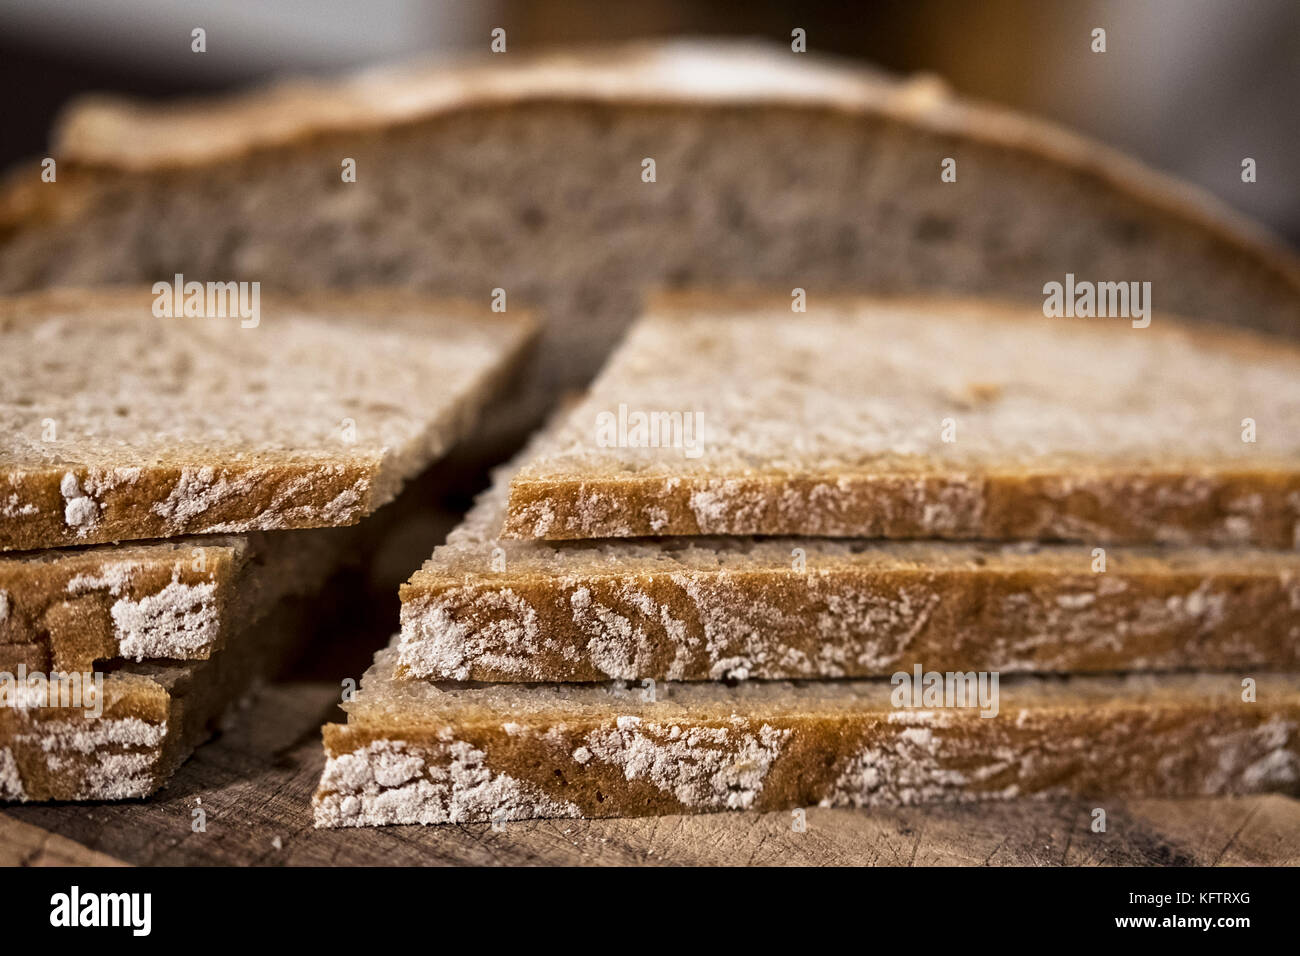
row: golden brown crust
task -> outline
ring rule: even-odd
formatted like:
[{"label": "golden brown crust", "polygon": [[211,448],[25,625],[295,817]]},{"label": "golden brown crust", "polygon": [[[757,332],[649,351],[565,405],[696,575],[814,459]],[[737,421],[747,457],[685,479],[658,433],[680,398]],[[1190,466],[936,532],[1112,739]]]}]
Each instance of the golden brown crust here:
[{"label": "golden brown crust", "polygon": [[[864,474],[845,471],[835,478],[836,502],[833,511],[819,507],[826,479],[777,473],[673,479],[671,486],[660,476],[515,479],[502,536],[560,541],[607,537],[629,538],[662,535],[798,535],[894,539],[1011,540],[1077,541],[1100,545],[1143,545],[1157,543],[1197,545],[1251,545],[1266,548],[1295,548],[1300,517],[1300,474],[1281,469],[1229,467],[1215,470],[1190,462],[1187,470],[1149,471],[1144,469],[1083,472],[1067,465],[1060,472],[972,475],[966,470],[948,472],[883,468]],[[728,498],[745,502],[744,507],[713,511],[704,520],[692,500],[698,493],[715,491],[718,482],[725,482]],[[1243,537],[1231,521],[1240,516],[1233,503],[1258,502]],[[958,501],[941,530],[930,519],[935,501]]]},{"label": "golden brown crust", "polygon": [[[18,551],[101,542],[170,537],[178,534],[231,533],[355,524],[371,507],[369,482],[375,477],[378,461],[323,465],[304,463],[290,453],[282,462],[268,461],[215,465],[211,459],[145,468],[135,482],[110,487],[94,496],[101,515],[92,533],[82,533],[64,520],[66,502],[60,491],[65,475],[72,474],[83,487],[90,469],[62,468],[8,474],[8,485],[26,506],[37,509],[34,515],[0,526],[0,551]],[[212,476],[202,484],[225,483],[240,490],[237,495],[226,496],[203,509],[201,519],[178,524],[174,518],[151,509],[206,471]],[[300,517],[286,517],[276,506],[307,478],[312,492],[295,497],[295,508],[301,508]],[[331,502],[354,495],[354,500],[343,517],[328,517]]]},{"label": "golden brown crust", "polygon": [[[7,612],[0,623],[0,680],[9,694],[0,710],[0,800],[119,799],[146,796],[158,788],[238,698],[258,680],[275,674],[317,624],[322,590],[330,574],[349,556],[369,549],[365,530],[328,529],[223,538],[200,538],[0,556],[0,590]],[[52,698],[41,690],[59,670],[72,675],[67,692]],[[103,713],[95,716],[95,703],[72,690],[103,681]]]},{"label": "golden brown crust", "polygon": [[238,623],[229,622],[223,648],[205,660],[126,663],[103,670],[103,712],[95,715],[93,702],[68,696],[56,706],[47,696],[45,706],[0,707],[0,801],[111,800],[146,797],[158,790],[236,702],[262,680],[274,675],[310,633],[309,599],[278,600],[273,610],[268,599],[250,608]]},{"label": "golden brown crust", "polygon": [[[926,563],[924,549],[902,557],[885,545],[863,545],[875,558],[817,553],[808,539],[789,539],[783,565],[775,552],[737,566],[673,570],[670,563],[620,570],[617,545],[594,557],[588,574],[575,559],[561,571],[486,571],[472,582],[456,575],[419,572],[402,590],[402,678],[485,681],[709,680],[722,678],[797,679],[887,675],[918,662],[951,669],[1049,673],[1300,667],[1300,556],[1253,568],[1233,552],[1184,565],[1113,549],[1104,574],[1092,574],[1087,549],[1048,549],[1023,561],[995,548],[936,545],[931,549],[944,560]],[[807,549],[806,566],[794,570],[789,554]]]},{"label": "golden brown crust", "polygon": [[[686,537],[640,540],[511,541],[498,539],[513,472],[534,453],[530,447],[498,472],[493,485],[431,558],[401,589],[402,628],[398,651],[398,676],[420,679],[491,681],[705,680],[732,677],[767,679],[877,676],[919,661],[931,666],[1038,672],[1222,669],[1248,665],[1287,668],[1300,665],[1300,555],[1295,551],[1171,548],[1093,550],[1091,546],[783,538]],[[551,435],[542,432],[533,447],[546,447]]]},{"label": "golden brown crust", "polygon": [[146,796],[160,787],[183,757],[182,717],[177,696],[167,688],[143,676],[125,673],[104,676],[102,713],[92,717],[80,706],[0,707],[0,771],[6,765],[10,770],[0,788],[0,800],[42,801],[53,800],[118,799]]}]

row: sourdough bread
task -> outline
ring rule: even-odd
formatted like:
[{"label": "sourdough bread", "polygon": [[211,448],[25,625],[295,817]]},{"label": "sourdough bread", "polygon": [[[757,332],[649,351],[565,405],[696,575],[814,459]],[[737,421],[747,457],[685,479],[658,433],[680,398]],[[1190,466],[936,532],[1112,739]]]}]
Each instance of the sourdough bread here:
[{"label": "sourdough bread", "polygon": [[85,672],[100,664],[120,660],[200,660],[210,658],[243,622],[264,614],[276,601],[315,590],[349,549],[370,547],[353,531],[309,531],[184,539],[0,554],[0,672],[14,673],[21,664],[30,672]]},{"label": "sourdough bread", "polygon": [[1094,545],[1137,544],[1300,546],[1300,347],[1240,330],[1209,329],[1166,318],[1135,329],[1127,319],[1045,318],[1039,309],[984,302],[925,299],[811,299],[806,313],[791,313],[789,298],[778,296],[667,296],[651,307],[547,443],[512,478],[505,535],[551,539],[710,534],[910,538],[1068,540]]},{"label": "sourdough bread", "polygon": [[228,612],[236,581],[246,569],[250,555],[247,538],[229,537],[8,554],[0,558],[0,601],[6,613],[0,615],[0,671],[14,673],[21,664],[29,671],[58,672],[89,671],[97,661],[120,658],[205,659],[219,646],[222,619]]},{"label": "sourdough bread", "polygon": [[[279,671],[318,628],[330,603],[326,587],[331,575],[367,544],[360,529],[345,528],[93,548],[1,558],[0,569],[10,590],[10,618],[0,635],[26,630],[36,639],[27,645],[0,643],[0,658],[16,649],[27,655],[14,666],[0,665],[0,801],[120,799],[147,796],[163,785],[178,766],[247,692]],[[198,559],[209,561],[207,573],[194,569]]]},{"label": "sourdough bread", "polygon": [[392,498],[401,486],[467,432],[479,411],[500,388],[532,331],[525,312],[495,315],[481,308],[384,291],[262,300],[255,326],[243,327],[239,317],[159,317],[156,292],[141,290],[52,291],[0,302],[0,550],[40,548],[123,540],[352,524]]},{"label": "sourdough bread", "polygon": [[996,716],[981,717],[981,707],[893,707],[891,681],[659,684],[651,701],[645,689],[618,685],[443,685],[393,680],[393,650],[380,653],[348,710],[348,723],[324,726],[326,765],[314,801],[317,827],[486,822],[543,817],[614,817],[741,809],[774,810],[815,806],[875,806],[1025,797],[1131,798],[1292,791],[1300,784],[1300,680],[1293,675],[1258,675],[1258,700],[1245,704],[1239,677],[1189,674],[1135,677],[1008,678],[998,686]]},{"label": "sourdough bread", "polygon": [[115,800],[146,797],[160,789],[185,759],[218,727],[244,696],[281,669],[310,635],[308,602],[287,602],[253,620],[240,622],[235,633],[224,635],[223,647],[206,660],[123,662],[105,669],[101,697],[94,707],[51,684],[43,691],[26,691],[19,704],[0,707],[0,801]]},{"label": "sourdough bread", "polygon": [[[520,431],[560,389],[586,384],[637,309],[641,289],[649,285],[759,283],[823,294],[833,286],[862,291],[948,290],[1041,302],[1043,285],[1072,274],[1095,281],[1150,281],[1158,309],[1300,335],[1300,270],[1294,253],[1198,191],[1059,128],[951,96],[932,78],[900,81],[816,56],[745,44],[669,42],[533,57],[514,54],[460,64],[370,72],[340,81],[304,81],[232,97],[164,105],[100,98],[75,104],[53,134],[58,181],[42,183],[39,166],[16,170],[0,203],[0,290],[17,291],[58,284],[158,281],[179,272],[198,280],[262,279],[269,288],[395,283],[486,302],[494,289],[540,306],[547,325],[532,390],[512,408]],[[943,159],[957,160],[956,182],[941,180]],[[343,181],[343,161],[355,160],[355,182]],[[645,159],[655,160],[655,181],[642,181]]]},{"label": "sourdough bread", "polygon": [[823,678],[885,676],[918,663],[960,670],[1052,672],[1275,669],[1300,668],[1300,552],[1246,549],[1110,548],[1102,563],[1087,546],[770,538],[666,538],[653,541],[520,541],[499,538],[509,479],[517,465],[500,469],[494,485],[402,589],[401,632],[394,665],[399,678],[514,682]]}]

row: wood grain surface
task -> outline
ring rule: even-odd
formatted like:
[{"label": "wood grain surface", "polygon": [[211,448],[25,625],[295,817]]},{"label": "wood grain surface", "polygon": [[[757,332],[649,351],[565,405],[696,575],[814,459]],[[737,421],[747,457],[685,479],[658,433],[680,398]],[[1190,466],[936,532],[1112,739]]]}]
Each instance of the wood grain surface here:
[{"label": "wood grain surface", "polygon": [[[227,732],[198,751],[166,789],[149,801],[111,804],[8,806],[0,814],[0,864],[395,865],[889,865],[1300,865],[1300,801],[1281,796],[1180,800],[1142,800],[1107,803],[1107,832],[1091,832],[1093,803],[1024,801],[957,807],[905,808],[886,811],[807,809],[805,832],[794,832],[789,813],[737,813],[621,820],[512,822],[499,829],[478,825],[323,831],[312,827],[310,800],[324,762],[318,731],[323,721],[340,718],[337,687],[323,683],[291,683],[269,687]],[[194,810],[204,810],[206,831],[193,832]]]}]

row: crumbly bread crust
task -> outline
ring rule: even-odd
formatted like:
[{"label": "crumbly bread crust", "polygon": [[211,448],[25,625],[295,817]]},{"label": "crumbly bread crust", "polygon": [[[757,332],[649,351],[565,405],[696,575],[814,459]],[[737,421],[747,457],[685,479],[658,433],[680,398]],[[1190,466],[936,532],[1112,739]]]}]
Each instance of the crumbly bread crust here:
[{"label": "crumbly bread crust", "polygon": [[404,584],[396,670],[401,678],[513,682],[554,681],[843,678],[888,675],[917,661],[953,669],[1043,672],[1264,668],[1300,668],[1300,553],[1243,549],[1111,548],[1102,573],[1093,572],[1096,558],[1088,547],[1059,545],[831,540],[811,538],[682,538],[651,541],[518,541],[499,538],[510,476],[533,452],[526,448],[497,478],[430,560]]},{"label": "crumbly bread crust", "polygon": [[[126,799],[146,796],[158,789],[183,758],[186,749],[181,742],[179,701],[165,687],[149,678],[127,672],[104,677],[103,710],[100,717],[89,718],[80,709],[39,705],[44,698],[33,698],[27,707],[0,707],[0,801]],[[208,662],[195,662],[180,666],[199,667]]]},{"label": "crumbly bread crust", "polygon": [[[987,303],[930,299],[811,299],[806,313],[791,314],[788,294],[735,299],[719,296],[665,297],[650,308],[545,448],[512,479],[505,535],[553,539],[711,534],[1081,541],[1091,544],[1139,544],[1300,546],[1300,348],[1246,332],[1186,325],[1158,316],[1149,328],[1133,328],[1127,319],[1048,319],[1038,310]],[[653,432],[612,434],[623,413],[676,413],[677,422],[660,419],[659,447],[636,447]],[[1242,440],[1247,418],[1255,423],[1256,441]]]},{"label": "crumbly bread crust", "polygon": [[1300,677],[1259,674],[1257,703],[1243,703],[1239,677],[1189,674],[1129,677],[1010,678],[1001,682],[998,716],[981,718],[978,708],[895,709],[889,681],[856,682],[659,684],[650,703],[642,690],[615,685],[440,685],[394,680],[392,648],[380,653],[348,710],[348,723],[323,727],[327,763],[314,802],[317,827],[479,822],[546,817],[607,817],[815,806],[873,806],[1023,797],[1165,797],[1295,790],[1300,782]]},{"label": "crumbly bread crust", "polygon": [[159,318],[152,315],[153,293],[141,290],[52,291],[0,301],[0,427],[0,550],[30,549],[199,533],[225,533],[352,524],[392,498],[403,484],[465,433],[531,337],[533,325],[526,313],[493,314],[482,308],[382,290],[262,300],[259,325],[241,329],[238,318]]},{"label": "crumbly bread crust", "polygon": [[[9,590],[9,617],[0,626],[0,673],[9,706],[0,706],[0,801],[81,800],[144,797],[158,789],[244,694],[287,662],[314,629],[322,585],[359,549],[368,549],[366,523],[361,528],[338,528],[40,552],[0,557],[0,585]],[[84,716],[93,702],[47,684],[22,684],[18,664],[25,664],[27,677],[64,672],[86,687],[85,673],[98,672],[103,678],[102,715]],[[207,564],[207,572],[194,567],[198,558]],[[15,644],[9,639],[25,636],[32,640]],[[205,600],[193,600],[186,587]]]}]

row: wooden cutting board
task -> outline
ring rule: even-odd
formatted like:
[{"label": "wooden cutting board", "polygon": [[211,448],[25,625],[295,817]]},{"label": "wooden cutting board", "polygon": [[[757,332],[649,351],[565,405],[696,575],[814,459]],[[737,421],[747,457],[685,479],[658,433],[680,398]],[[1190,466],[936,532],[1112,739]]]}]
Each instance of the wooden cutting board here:
[{"label": "wooden cutting board", "polygon": [[[1300,801],[1282,796],[1181,800],[1140,800],[1108,803],[1106,833],[1091,830],[1093,803],[1024,801],[973,806],[860,811],[809,808],[804,832],[795,832],[788,813],[739,813],[596,821],[553,820],[509,823],[499,830],[479,825],[317,831],[311,823],[310,798],[324,764],[318,729],[325,720],[339,719],[337,686],[325,683],[292,683],[269,687],[229,730],[197,752],[164,791],[147,801],[111,804],[9,806],[0,812],[0,865],[224,864],[229,865],[485,864],[942,865],[1300,865]],[[195,833],[196,810],[203,810],[205,830]]]}]

